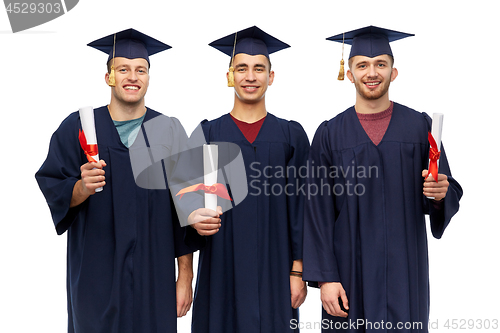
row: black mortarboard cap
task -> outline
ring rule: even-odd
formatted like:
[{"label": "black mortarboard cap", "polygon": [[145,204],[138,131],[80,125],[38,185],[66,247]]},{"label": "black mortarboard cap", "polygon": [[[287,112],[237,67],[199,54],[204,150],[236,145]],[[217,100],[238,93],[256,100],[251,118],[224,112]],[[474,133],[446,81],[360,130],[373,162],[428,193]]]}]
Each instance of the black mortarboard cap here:
[{"label": "black mortarboard cap", "polygon": [[289,45],[268,34],[254,25],[252,27],[242,30],[219,39],[209,44],[211,46],[231,57],[231,65],[229,69],[228,84],[229,87],[234,87],[234,77],[233,75],[234,69],[232,65],[234,56],[237,54],[244,53],[252,56],[259,55],[265,55],[269,60],[269,54],[276,52],[289,47]]},{"label": "black mortarboard cap", "polygon": [[415,35],[372,26],[366,27],[350,31],[327,38],[329,40],[352,45],[349,59],[357,55],[366,56],[372,58],[384,54],[392,55],[392,51],[389,43],[401,39]]},{"label": "black mortarboard cap", "polygon": [[[255,26],[248,28],[219,39],[209,44],[211,46],[231,57],[236,54],[243,53],[251,55],[264,55],[269,58],[269,54],[276,52],[289,47],[289,45],[268,34],[262,30]],[[233,47],[234,49],[234,55],[233,52]]]},{"label": "black mortarboard cap", "polygon": [[96,40],[88,44],[88,45],[101,51],[109,55],[107,62],[114,57],[122,57],[130,59],[143,58],[149,62],[149,56],[171,48],[172,47],[134,29],[127,29]]}]

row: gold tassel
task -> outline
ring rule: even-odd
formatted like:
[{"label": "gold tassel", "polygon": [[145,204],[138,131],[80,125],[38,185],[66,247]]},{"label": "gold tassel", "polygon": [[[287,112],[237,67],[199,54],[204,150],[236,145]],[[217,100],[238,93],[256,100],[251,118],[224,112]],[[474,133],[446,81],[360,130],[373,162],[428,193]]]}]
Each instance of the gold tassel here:
[{"label": "gold tassel", "polygon": [[338,80],[344,80],[344,60],[342,59],[340,63],[341,65],[340,64],[340,69],[338,77]]},{"label": "gold tassel", "polygon": [[234,68],[232,66],[229,68],[228,79],[228,87],[234,87]]},{"label": "gold tassel", "polygon": [[342,59],[340,63],[341,64],[339,73],[338,78],[338,80],[344,80],[344,62],[343,57],[344,51],[345,33],[343,34],[342,51]]},{"label": "gold tassel", "polygon": [[[111,87],[115,87],[116,84],[115,77],[114,64],[113,66],[112,64],[111,69],[109,76],[108,85]],[[114,60],[113,61],[114,63]]]}]

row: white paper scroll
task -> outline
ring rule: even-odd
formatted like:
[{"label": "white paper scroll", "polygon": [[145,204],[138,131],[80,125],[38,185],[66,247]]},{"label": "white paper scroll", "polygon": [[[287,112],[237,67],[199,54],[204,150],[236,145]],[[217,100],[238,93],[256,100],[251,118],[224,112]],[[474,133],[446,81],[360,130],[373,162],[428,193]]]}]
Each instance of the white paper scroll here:
[{"label": "white paper scroll", "polygon": [[[88,107],[83,107],[79,109],[79,113],[81,121],[82,128],[86,138],[87,144],[91,145],[93,144],[97,145],[97,140],[95,127],[94,116],[94,109],[90,106],[86,106]],[[99,161],[99,154],[92,156],[96,161]],[[100,187],[95,190],[95,192],[100,192],[104,188]]]},{"label": "white paper scroll", "polygon": [[[434,113],[433,115],[432,128],[431,132],[436,142],[438,151],[442,150],[441,149],[441,138],[442,134],[443,120],[444,114],[440,113]],[[439,159],[438,162],[439,164]]]},{"label": "white paper scroll", "polygon": [[[441,145],[442,131],[444,114],[440,113],[433,113],[431,132],[431,133],[434,138],[436,142],[437,150],[440,151],[441,149]],[[434,199],[434,197],[427,197],[430,199]],[[437,162],[439,168],[439,159]]]},{"label": "white paper scroll", "polygon": [[[211,186],[217,183],[218,157],[218,145],[213,145],[203,144],[203,153],[204,175],[204,184],[207,186]],[[217,195],[215,194],[205,193],[205,207],[216,211],[217,207]]]}]

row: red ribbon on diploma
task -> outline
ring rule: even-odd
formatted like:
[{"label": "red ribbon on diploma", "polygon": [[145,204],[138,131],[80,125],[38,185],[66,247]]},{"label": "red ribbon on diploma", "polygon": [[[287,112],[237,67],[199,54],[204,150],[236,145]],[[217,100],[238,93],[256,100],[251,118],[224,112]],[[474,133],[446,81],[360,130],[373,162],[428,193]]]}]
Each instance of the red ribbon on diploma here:
[{"label": "red ribbon on diploma", "polygon": [[438,182],[438,165],[437,161],[439,160],[440,156],[440,151],[438,151],[437,144],[431,133],[432,132],[428,132],[428,139],[430,144],[429,157],[430,162],[429,163],[429,167],[427,179],[430,175],[432,175],[435,181]]},{"label": "red ribbon on diploma", "polygon": [[89,162],[98,162],[91,156],[94,156],[98,154],[98,148],[97,144],[87,144],[87,141],[84,133],[80,128],[79,130],[79,138],[80,144],[85,153],[86,156]]},{"label": "red ribbon on diploma", "polygon": [[182,196],[187,193],[202,190],[206,193],[211,194],[215,194],[220,197],[232,201],[225,186],[223,184],[219,183],[209,186],[202,183],[198,183],[200,184],[193,185],[185,188],[179,191],[176,195],[176,197],[180,195],[180,199],[182,199]]}]

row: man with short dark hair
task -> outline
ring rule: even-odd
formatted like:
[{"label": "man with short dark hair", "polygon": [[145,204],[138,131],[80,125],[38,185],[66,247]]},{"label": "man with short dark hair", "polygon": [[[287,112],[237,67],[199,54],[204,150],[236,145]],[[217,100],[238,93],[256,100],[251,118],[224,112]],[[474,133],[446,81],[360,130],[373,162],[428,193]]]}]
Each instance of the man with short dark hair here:
[{"label": "man with short dark hair", "polygon": [[268,87],[272,85],[275,74],[270,69],[269,54],[284,49],[287,45],[256,27],[251,27],[215,41],[210,45],[231,57],[231,67],[227,74],[229,85],[234,87],[234,105],[231,112],[211,121],[202,121],[202,127],[207,143],[227,142],[237,144],[243,157],[248,185],[248,194],[243,201],[224,213],[220,223],[200,222],[192,225],[202,235],[206,235],[206,246],[201,250],[193,312],[192,333],[219,333],[224,332],[259,333],[293,332],[293,319],[298,320],[298,308],[304,301],[307,293],[306,286],[302,279],[302,235],[304,194],[300,190],[306,181],[292,173],[306,164],[309,146],[309,141],[300,124],[279,118],[267,112],[265,98]]},{"label": "man with short dark hair", "polygon": [[[352,45],[347,76],[356,88],[356,104],[318,127],[311,147],[310,163],[318,172],[311,172],[307,186],[330,190],[322,195],[313,196],[307,203],[304,231],[304,280],[320,283],[323,317],[329,325],[323,325],[323,332],[334,331],[368,332],[393,329],[399,332],[427,332],[429,309],[429,282],[425,214],[429,214],[433,237],[440,238],[452,217],[458,211],[462,188],[451,175],[446,156],[442,149],[437,182],[428,174],[429,149],[428,136],[431,120],[427,115],[389,100],[389,87],[399,73],[393,66],[393,57],[389,42],[412,35],[371,26],[328,38]],[[411,330],[397,327],[398,323],[411,325]]]}]

